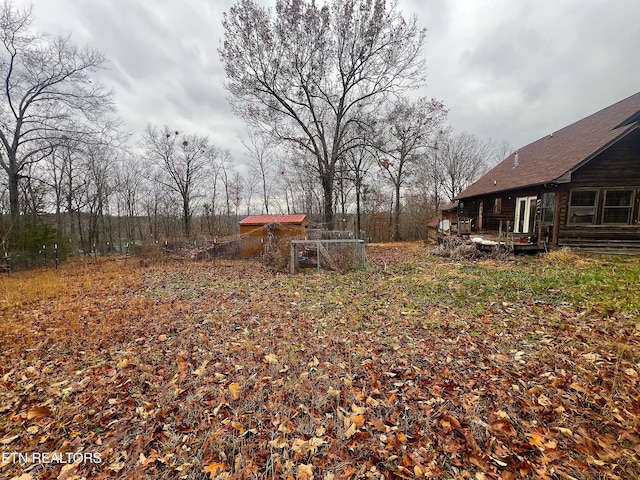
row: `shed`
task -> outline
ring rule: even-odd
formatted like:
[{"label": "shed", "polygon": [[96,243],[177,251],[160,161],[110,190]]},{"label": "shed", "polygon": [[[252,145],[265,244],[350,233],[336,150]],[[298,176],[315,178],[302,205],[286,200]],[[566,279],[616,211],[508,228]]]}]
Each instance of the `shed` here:
[{"label": "shed", "polygon": [[282,242],[289,242],[294,239],[307,239],[308,221],[307,216],[303,214],[294,214],[292,215],[270,215],[248,216],[239,222],[241,254],[246,257],[256,257],[269,250],[275,248],[276,244]]}]

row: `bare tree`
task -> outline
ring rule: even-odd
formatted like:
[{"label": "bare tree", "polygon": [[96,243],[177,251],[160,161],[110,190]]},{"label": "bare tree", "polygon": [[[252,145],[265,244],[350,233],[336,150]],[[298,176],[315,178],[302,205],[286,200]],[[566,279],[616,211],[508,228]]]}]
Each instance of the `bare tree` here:
[{"label": "bare tree", "polygon": [[230,181],[230,170],[232,170],[231,155],[229,151],[225,150],[222,155],[222,158],[220,164],[220,178],[223,183],[225,198],[225,205],[226,207],[225,214],[228,218],[231,214],[231,200]]},{"label": "bare tree", "polygon": [[[166,194],[165,189],[160,182],[161,172],[157,170],[153,170],[150,176],[146,177],[142,184],[141,192],[142,200],[142,208],[146,215],[148,223],[148,233],[151,239],[158,241],[161,239],[160,231],[161,218],[164,213],[161,209],[163,202],[163,198]],[[141,235],[142,239],[145,237]]]},{"label": "bare tree", "polygon": [[226,150],[220,154],[215,156],[211,156],[209,160],[210,162],[209,169],[210,171],[207,188],[208,192],[208,201],[203,205],[207,226],[207,230],[210,235],[219,233],[218,214],[218,183],[224,173],[224,164],[229,154]]},{"label": "bare tree", "polygon": [[363,115],[375,110],[388,95],[421,84],[424,78],[424,62],[421,54],[426,32],[418,28],[415,17],[406,22],[394,1],[389,7],[384,0],[333,0],[330,5],[319,6],[312,0],[277,0],[274,19],[271,11],[250,0],[239,0],[224,16],[225,39],[219,51],[226,70],[228,88],[234,110],[250,122],[259,123],[276,138],[296,144],[313,163],[322,188],[324,219],[333,228],[334,198],[334,185],[337,163],[353,145],[350,141],[349,130],[358,124]]},{"label": "bare tree", "polygon": [[492,155],[493,148],[491,142],[484,142],[476,136],[463,131],[459,135],[450,136],[441,143],[438,152],[438,158],[441,171],[443,192],[451,202],[455,197],[471,184],[482,176],[488,169],[488,163]]},{"label": "bare tree", "polygon": [[[136,156],[127,155],[117,164],[115,174],[119,227],[120,229],[120,216],[124,214],[125,237],[128,242],[133,241],[136,237],[136,229],[142,241],[143,237],[142,227],[139,221],[139,210],[141,206],[141,197],[144,178],[143,167]],[[121,241],[121,235],[117,236]]]},{"label": "bare tree", "polygon": [[70,156],[65,148],[60,147],[54,149],[45,161],[44,167],[44,180],[47,184],[51,192],[53,205],[55,210],[56,224],[59,233],[63,233],[64,229],[63,214],[63,208],[65,204],[65,189],[66,185],[65,176],[66,171],[69,167],[70,160]]},{"label": "bare tree", "polygon": [[8,0],[0,7],[0,73],[2,80],[4,101],[0,110],[0,166],[7,175],[12,228],[17,236],[19,217],[19,185],[28,166],[38,162],[51,153],[51,147],[71,137],[96,139],[94,135],[103,129],[97,123],[105,113],[112,110],[112,95],[99,83],[91,80],[91,74],[105,66],[106,58],[95,50],[79,49],[66,37],[52,38],[36,35],[30,31],[31,9],[18,10]]},{"label": "bare tree", "polygon": [[380,131],[380,136],[377,142],[378,150],[380,154],[379,165],[393,185],[394,189],[394,239],[400,241],[401,190],[408,180],[414,173],[412,166],[424,156],[427,149],[431,147],[446,117],[446,111],[442,103],[436,100],[423,97],[413,101],[401,97],[389,111]]},{"label": "bare tree", "polygon": [[235,170],[232,177],[229,182],[228,187],[231,202],[234,207],[234,211],[235,223],[237,223],[237,219],[239,211],[243,198],[243,193],[245,189],[245,185],[244,180],[239,172]]},{"label": "bare tree", "polygon": [[489,139],[489,143],[491,147],[491,152],[490,156],[487,160],[487,164],[488,168],[493,168],[499,163],[506,159],[508,156],[514,152],[514,148],[508,141],[504,140],[500,143],[496,143]]},{"label": "bare tree", "polygon": [[253,161],[250,168],[250,175],[259,179],[262,197],[263,211],[268,215],[269,211],[271,192],[273,181],[271,174],[271,170],[275,164],[273,152],[274,148],[273,139],[267,135],[255,129],[250,128],[247,133],[247,139],[243,143]]},{"label": "bare tree", "polygon": [[361,148],[350,150],[346,156],[345,165],[355,190],[356,212],[355,232],[356,238],[363,238],[362,221],[362,210],[363,196],[368,187],[365,182],[370,170],[375,163],[375,155],[374,150],[363,145]]},{"label": "bare tree", "polygon": [[247,216],[251,214],[252,210],[252,202],[254,195],[258,189],[259,184],[261,183],[261,179],[259,173],[255,170],[251,169],[246,177],[245,182],[245,186],[246,212]]},{"label": "bare tree", "polygon": [[[113,179],[113,171],[110,159],[112,153],[105,147],[91,148],[87,153],[84,164],[83,201],[85,207],[88,223],[85,249],[96,251],[100,250],[101,243],[109,238],[106,233],[105,216],[108,217],[108,212],[110,196],[114,186]],[[78,219],[81,221],[80,210]]]},{"label": "bare tree", "polygon": [[206,169],[211,163],[211,158],[218,155],[217,150],[209,145],[206,137],[182,134],[178,131],[171,131],[167,125],[161,130],[149,124],[142,140],[142,145],[148,159],[154,163],[163,174],[160,178],[163,185],[177,195],[181,203],[182,218],[184,235],[188,238],[191,234],[191,223],[193,211],[193,203],[200,187],[204,184]]}]

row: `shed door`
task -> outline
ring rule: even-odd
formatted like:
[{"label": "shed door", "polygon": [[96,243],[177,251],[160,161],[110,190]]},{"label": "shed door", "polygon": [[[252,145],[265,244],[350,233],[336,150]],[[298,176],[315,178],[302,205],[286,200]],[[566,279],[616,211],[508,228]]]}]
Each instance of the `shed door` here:
[{"label": "shed door", "polygon": [[517,197],[516,200],[515,224],[514,231],[516,233],[533,233],[534,229],[537,197],[532,196],[530,197]]}]

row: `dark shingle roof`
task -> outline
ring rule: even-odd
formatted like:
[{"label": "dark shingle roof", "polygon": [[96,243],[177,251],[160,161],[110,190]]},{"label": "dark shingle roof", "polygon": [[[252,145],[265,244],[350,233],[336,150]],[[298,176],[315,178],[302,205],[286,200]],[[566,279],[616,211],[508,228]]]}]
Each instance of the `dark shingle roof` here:
[{"label": "dark shingle roof", "polygon": [[460,199],[557,181],[564,175],[579,166],[634,129],[639,127],[640,115],[640,92],[589,116],[517,150],[518,154],[518,165],[514,166],[514,152],[485,175],[456,197]]}]

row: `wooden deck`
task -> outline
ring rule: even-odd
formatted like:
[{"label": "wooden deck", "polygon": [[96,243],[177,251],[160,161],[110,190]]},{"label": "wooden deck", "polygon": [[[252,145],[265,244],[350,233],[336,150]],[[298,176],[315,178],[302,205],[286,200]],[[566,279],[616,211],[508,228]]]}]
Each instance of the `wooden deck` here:
[{"label": "wooden deck", "polygon": [[472,232],[468,234],[455,234],[452,236],[466,241],[469,244],[475,244],[478,249],[484,251],[492,251],[498,248],[503,248],[508,251],[512,251],[515,253],[534,252],[547,251],[547,246],[546,242],[539,242],[533,237],[526,235],[514,234],[510,233],[507,235],[490,232]]}]

